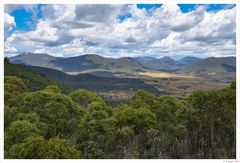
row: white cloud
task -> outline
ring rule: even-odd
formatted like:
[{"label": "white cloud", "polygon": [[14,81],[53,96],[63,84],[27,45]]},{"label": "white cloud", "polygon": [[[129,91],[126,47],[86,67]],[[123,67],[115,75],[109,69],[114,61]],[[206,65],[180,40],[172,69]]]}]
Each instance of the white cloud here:
[{"label": "white cloud", "polygon": [[158,19],[159,21],[159,27],[162,28],[170,29],[174,31],[183,31],[187,30],[192,27],[193,27],[203,20],[204,11],[201,6],[196,9],[192,11],[187,13],[183,13],[180,8],[179,6],[171,4],[166,4],[168,5],[164,5],[153,12],[154,17]]},{"label": "white cloud", "polygon": [[[235,19],[236,15],[236,9],[234,8],[210,12],[206,12],[206,6],[199,6],[187,13],[183,13],[178,5],[163,5],[159,8],[153,9],[150,12],[145,9],[140,9],[135,5],[47,5],[42,7],[43,17],[37,21],[35,29],[28,32],[16,31],[5,40],[5,52],[7,56],[12,53],[29,51],[28,52],[48,53],[55,56],[71,56],[82,55],[88,53],[94,53],[106,56],[116,57],[127,56],[134,56],[149,55],[159,57],[169,55],[189,55],[216,56],[235,55],[235,51],[236,45],[235,41],[236,25]],[[132,16],[120,22],[118,16],[124,14],[130,14]],[[10,19],[9,23],[5,23],[9,30],[14,24]],[[30,7],[26,10],[35,10],[36,7]]]},{"label": "white cloud", "polygon": [[84,51],[84,44],[80,39],[76,39],[67,44],[60,45],[56,47],[40,47],[33,52],[35,53],[46,53],[54,56],[61,57],[69,57],[81,55]]},{"label": "white cloud", "polygon": [[214,12],[209,13],[205,12],[203,21],[202,21],[197,25],[182,34],[182,38],[183,38],[189,41],[203,41],[207,43],[211,42],[215,42],[222,39],[233,39],[233,41],[235,37],[236,19],[236,15],[235,17],[236,11],[234,7],[233,9],[229,10],[223,10],[219,12],[214,13]]},{"label": "white cloud", "polygon": [[154,42],[151,46],[154,48],[176,48],[179,44],[180,46],[181,41],[179,39],[180,33],[175,32],[171,32],[167,37],[161,40],[158,40]]},{"label": "white cloud", "polygon": [[4,16],[4,38],[8,37],[7,36],[7,33],[13,29],[13,28],[16,24],[13,16],[8,15],[10,14],[5,13]]},{"label": "white cloud", "polygon": [[9,45],[10,44],[6,44],[4,45],[5,51],[5,53],[12,54],[10,56],[18,55],[17,54],[18,50],[14,47]]}]

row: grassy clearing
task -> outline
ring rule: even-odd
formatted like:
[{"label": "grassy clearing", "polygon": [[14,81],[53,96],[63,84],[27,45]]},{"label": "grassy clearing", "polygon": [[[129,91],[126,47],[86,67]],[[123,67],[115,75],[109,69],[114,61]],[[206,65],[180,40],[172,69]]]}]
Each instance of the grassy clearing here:
[{"label": "grassy clearing", "polygon": [[138,73],[137,74],[137,75],[150,77],[155,78],[196,78],[195,76],[191,75],[176,74],[172,73],[158,72],[140,72]]}]

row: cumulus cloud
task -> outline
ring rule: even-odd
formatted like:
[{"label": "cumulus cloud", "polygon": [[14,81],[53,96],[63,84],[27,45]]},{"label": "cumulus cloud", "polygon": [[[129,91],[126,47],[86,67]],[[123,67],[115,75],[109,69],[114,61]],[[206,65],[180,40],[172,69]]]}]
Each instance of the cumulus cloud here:
[{"label": "cumulus cloud", "polygon": [[[135,5],[101,5],[46,5],[41,8],[43,16],[36,23],[35,28],[31,31],[26,32],[22,31],[16,31],[10,36],[6,38],[5,45],[5,54],[10,56],[23,52],[27,52],[48,53],[55,56],[62,56],[66,57],[94,53],[105,56],[114,57],[131,56],[131,57],[148,55],[158,57],[176,55],[193,55],[202,57],[235,55],[236,50],[236,8],[228,8],[214,12],[206,11],[207,7],[201,5],[189,12],[184,13],[178,5],[171,4],[162,5],[161,7],[148,10],[144,8],[140,9]],[[5,32],[7,33],[15,24],[14,19],[10,14],[14,9],[20,6],[13,6],[4,9],[7,19],[5,17]],[[36,6],[24,7],[30,12],[36,12]],[[127,18],[120,20],[119,15],[131,15]]]}]

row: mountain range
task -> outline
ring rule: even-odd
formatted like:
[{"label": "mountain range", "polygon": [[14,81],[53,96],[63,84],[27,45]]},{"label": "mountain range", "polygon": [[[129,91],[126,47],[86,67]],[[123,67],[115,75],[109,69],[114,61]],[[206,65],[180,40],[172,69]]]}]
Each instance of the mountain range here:
[{"label": "mountain range", "polygon": [[135,72],[156,71],[178,73],[199,75],[200,74],[219,73],[236,72],[236,57],[230,57],[214,58],[214,57],[203,59],[198,58],[190,56],[185,57],[179,60],[175,60],[170,57],[164,57],[159,59],[150,57],[137,57],[133,58],[129,57],[117,58],[107,58],[94,54],[88,54],[75,57],[66,58],[56,57],[51,56],[47,54],[31,53],[23,53],[17,56],[9,58],[11,63],[28,65],[29,66],[36,66],[54,69],[62,71],[66,73],[73,73],[86,72],[90,73],[103,72],[110,72],[114,73],[119,72]]},{"label": "mountain range", "polygon": [[118,78],[113,76],[109,77],[102,77],[87,73],[86,74],[72,75],[67,74],[58,70],[47,68],[35,66],[30,66],[15,64],[10,63],[8,59],[4,59],[4,76],[16,76],[22,79],[29,89],[30,91],[34,91],[45,88],[47,85],[54,84],[59,87],[67,93],[75,89],[82,88],[96,92],[101,92],[116,91],[114,92],[123,91],[134,92],[141,89],[156,94],[162,93],[157,90],[153,85],[147,84],[141,79],[125,78]]}]

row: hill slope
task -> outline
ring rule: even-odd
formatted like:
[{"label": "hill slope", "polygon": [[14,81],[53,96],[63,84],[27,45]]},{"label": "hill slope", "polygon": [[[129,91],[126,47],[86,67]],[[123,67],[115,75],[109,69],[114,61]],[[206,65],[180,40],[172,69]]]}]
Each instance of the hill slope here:
[{"label": "hill slope", "polygon": [[185,57],[179,60],[179,62],[183,64],[184,65],[190,65],[197,62],[198,61],[202,60],[201,59],[196,57],[186,56],[188,57]]},{"label": "hill slope", "polygon": [[109,58],[102,57],[98,55],[88,54],[89,55],[84,55],[76,57],[67,58],[55,60],[51,62],[55,65],[55,68],[61,70],[65,72],[78,72],[83,71],[101,69],[101,70],[120,71],[137,71],[143,69],[143,67],[137,62],[131,58],[126,57],[117,59]]},{"label": "hill slope", "polygon": [[64,73],[60,71],[52,69],[39,67],[28,67],[31,69],[35,72],[41,74],[45,75],[49,78],[53,80],[69,86],[75,88],[82,88],[97,92],[118,91],[124,91],[133,92],[142,89],[150,92],[155,94],[159,94],[159,92],[154,86],[146,84],[141,80],[139,79],[124,78],[108,77],[101,77],[90,74],[70,75]]},{"label": "hill slope", "polygon": [[34,91],[39,90],[46,87],[46,86],[50,84],[54,84],[59,86],[62,88],[64,87],[62,86],[60,86],[61,85],[48,79],[45,75],[36,73],[36,72],[32,70],[28,67],[24,65],[12,64],[7,60],[9,59],[5,59],[4,62],[4,76],[16,76],[22,79],[29,90],[30,91]]},{"label": "hill slope", "polygon": [[191,74],[199,74],[204,75],[214,73],[223,73],[232,72],[236,72],[236,58],[234,57],[230,57],[216,58],[212,57],[210,58],[205,59],[195,62],[194,64],[183,67],[181,70],[177,71],[178,73]]},{"label": "hill slope", "polygon": [[139,61],[141,65],[145,68],[154,70],[158,70],[167,72],[171,72],[175,71],[179,69],[183,66],[183,64],[177,61],[176,61],[169,57],[164,57],[159,59],[155,59],[149,60],[150,59],[144,60],[143,59]]},{"label": "hill slope", "polygon": [[22,53],[22,54],[9,58],[10,62],[17,64],[21,64],[33,66],[48,67],[54,66],[55,65],[51,64],[52,61],[60,59],[60,58],[48,55],[49,54],[33,53]]}]

